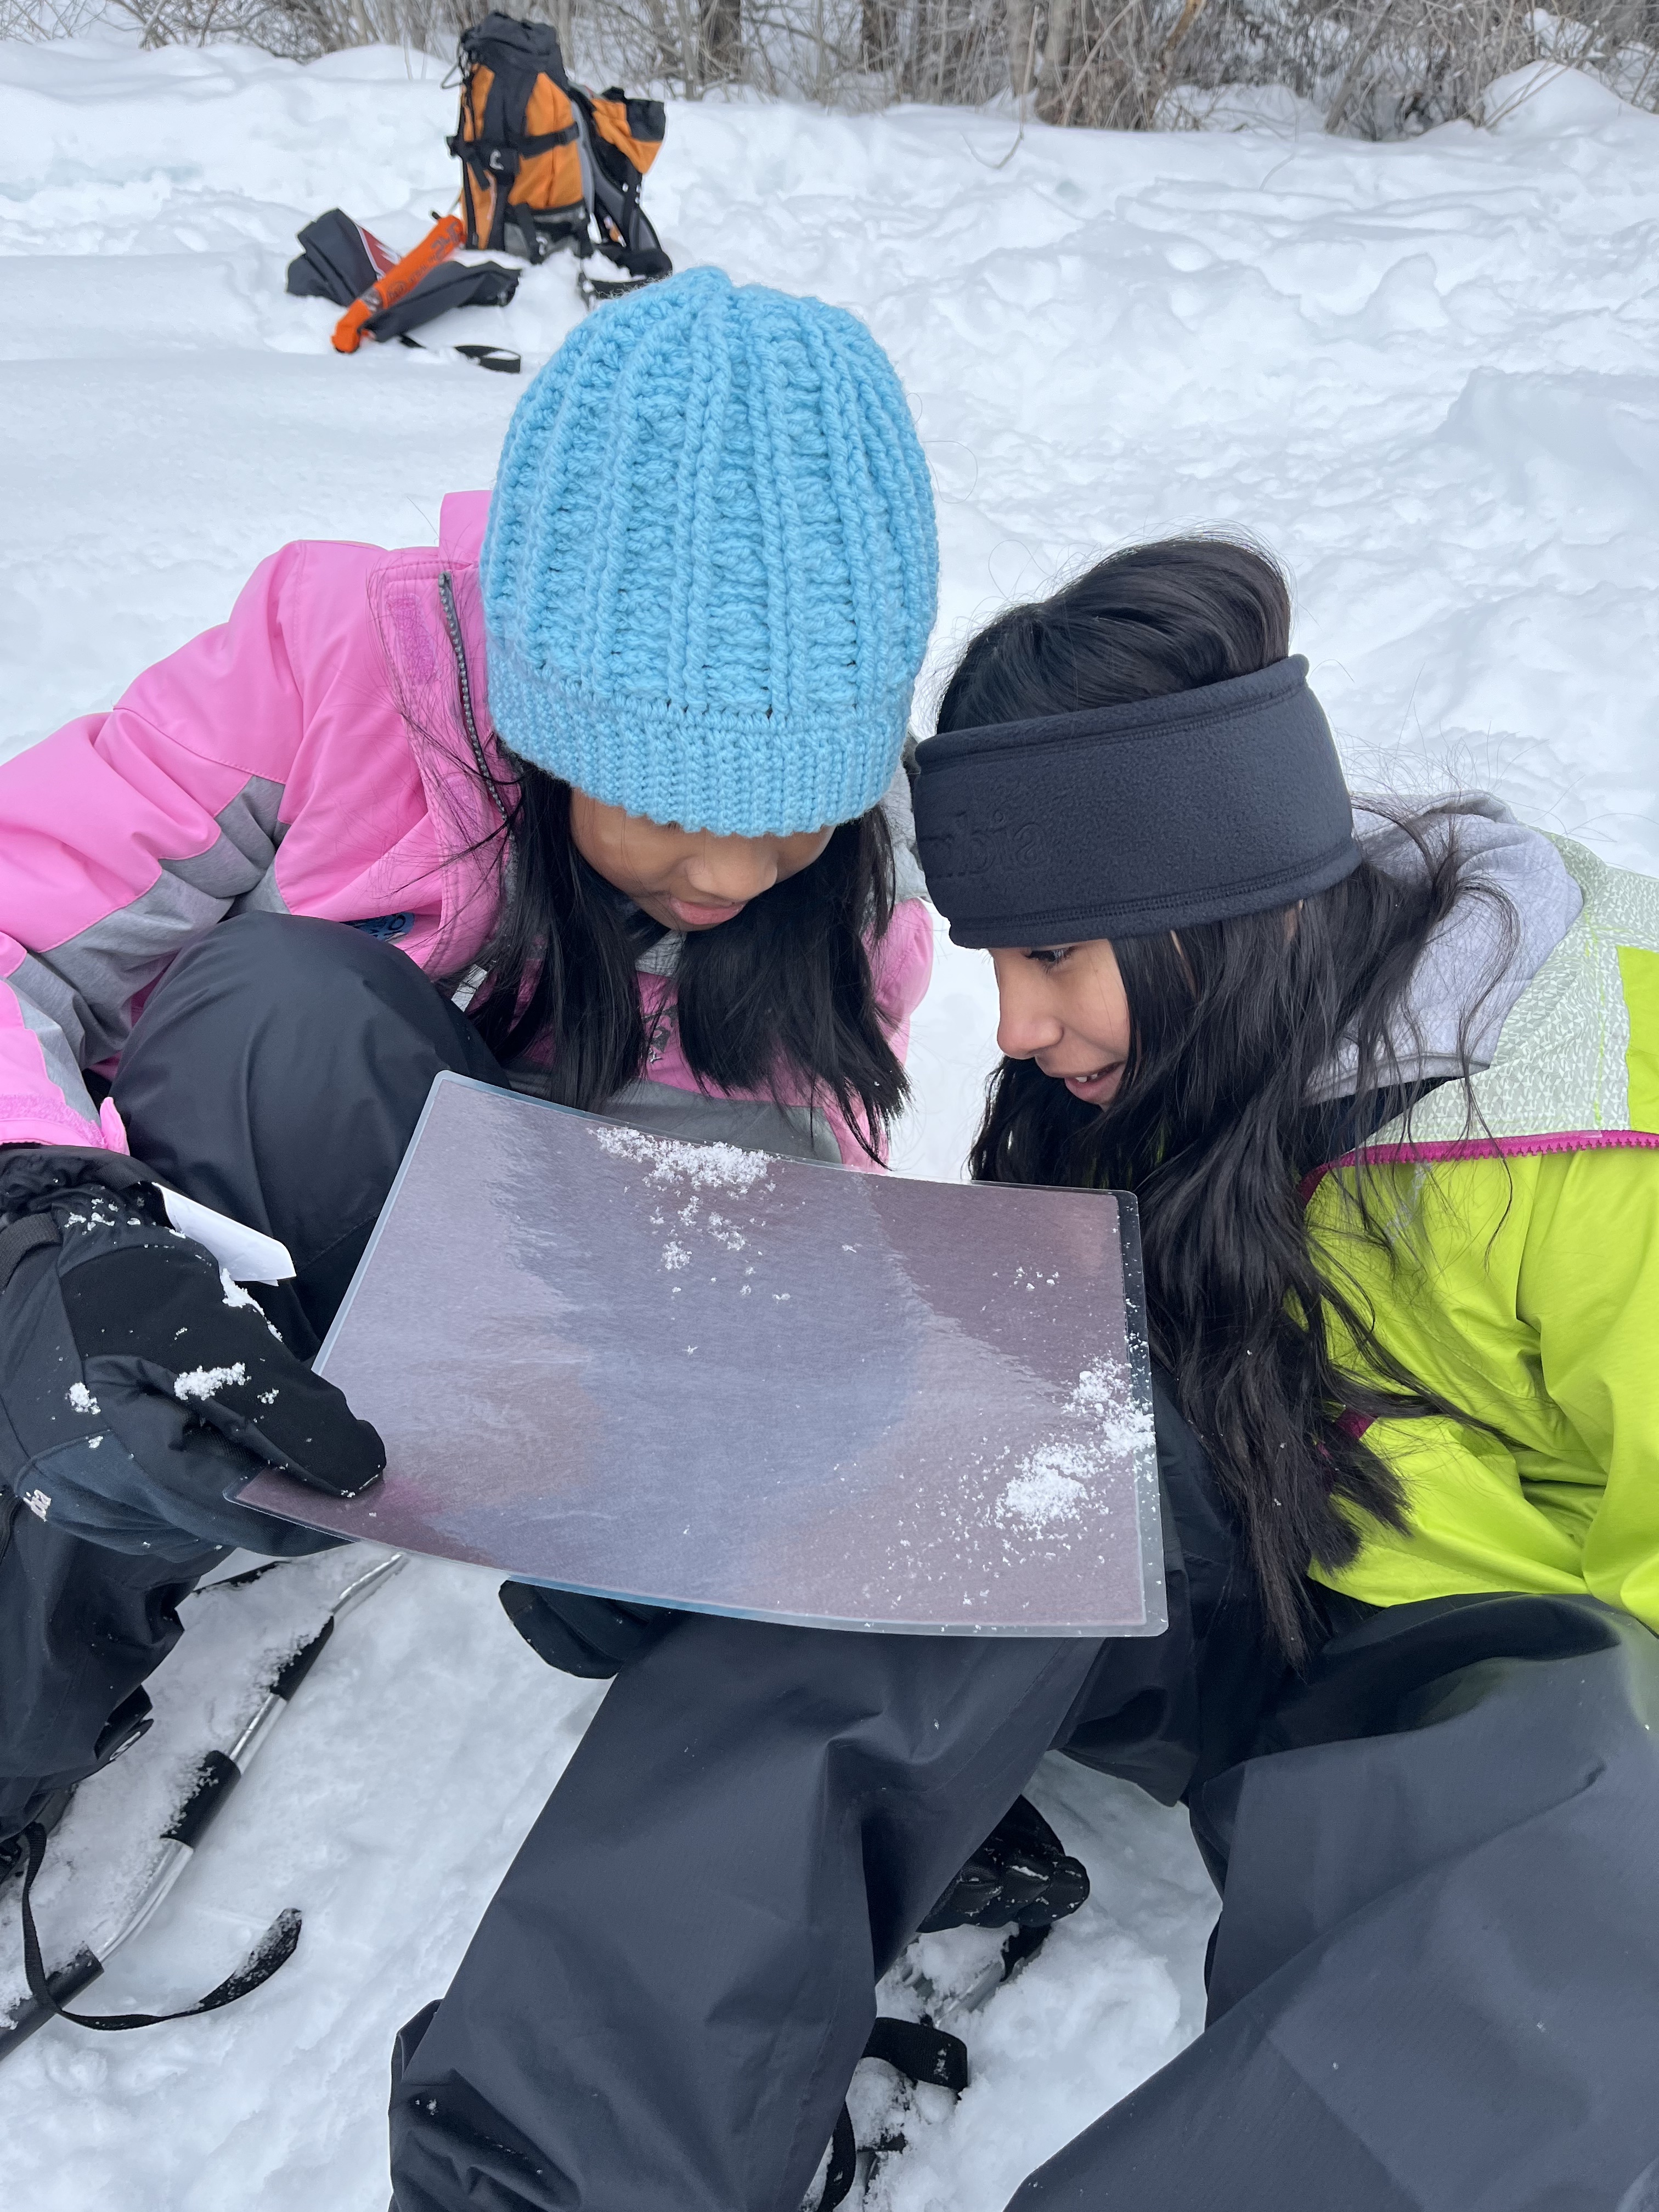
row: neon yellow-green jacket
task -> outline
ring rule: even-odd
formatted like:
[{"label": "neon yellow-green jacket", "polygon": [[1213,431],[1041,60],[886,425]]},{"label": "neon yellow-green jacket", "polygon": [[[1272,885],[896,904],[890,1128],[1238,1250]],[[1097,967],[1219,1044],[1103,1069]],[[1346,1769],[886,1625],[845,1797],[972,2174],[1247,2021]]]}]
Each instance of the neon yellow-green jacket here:
[{"label": "neon yellow-green jacket", "polygon": [[1431,1092],[1403,1127],[1385,1127],[1366,1146],[1375,1207],[1395,1218],[1392,1260],[1354,1235],[1349,1175],[1328,1173],[1310,1200],[1310,1220],[1326,1271],[1375,1309],[1381,1340],[1422,1381],[1497,1431],[1495,1436],[1443,1420],[1376,1422],[1366,1438],[1403,1477],[1413,1527],[1401,1535],[1363,1520],[1364,1549],[1349,1569],[1318,1578],[1376,1605],[1483,1590],[1589,1593],[1659,1628],[1659,881],[1609,868],[1570,840],[1554,841],[1585,896],[1583,912],[1509,1013],[1491,1066],[1474,1079],[1484,1132],[1468,1140],[1461,1085]]}]

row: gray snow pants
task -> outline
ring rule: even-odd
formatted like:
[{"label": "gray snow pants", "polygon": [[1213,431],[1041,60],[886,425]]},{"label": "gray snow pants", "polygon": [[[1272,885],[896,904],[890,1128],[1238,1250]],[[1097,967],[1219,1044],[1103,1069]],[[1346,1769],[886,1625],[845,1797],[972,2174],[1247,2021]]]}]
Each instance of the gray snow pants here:
[{"label": "gray snow pants", "polygon": [[[1014,2203],[1030,2212],[1659,2212],[1659,1920],[1651,1869],[1659,1822],[1659,1638],[1588,1601],[1494,1596],[1378,1613],[1332,1601],[1328,1640],[1304,1682],[1287,1685],[1264,1655],[1231,1539],[1191,1432],[1159,1404],[1171,1628],[1164,1638],[1108,1644],[860,1637],[685,1616],[615,1684],[490,1907],[447,1995],[398,2038],[391,2120],[397,2212],[797,2212],[869,2028],[874,1982],[1051,1745],[1188,1808],[1223,1898],[1206,2033],[1030,2179]],[[301,1273],[276,1303],[290,1344],[312,1350],[349,1274],[434,1072],[495,1073],[474,1032],[395,950],[335,925],[252,915],[222,926],[175,963],[141,1016],[116,1088],[137,1152],[185,1190],[289,1242]],[[58,1715],[54,1773],[87,1771],[107,1717],[176,1636],[179,1569],[139,1590],[139,1563],[79,1546],[46,1571],[27,1515],[0,1568],[0,1789],[36,1714]]]},{"label": "gray snow pants", "polygon": [[1188,2049],[1051,2159],[1015,2195],[1016,2212],[1655,2212],[1659,2206],[1659,1637],[1590,1599],[1504,1595],[1429,1601],[1373,1613],[1327,1643],[1306,1680],[1273,1703],[1248,1759],[1192,1792],[1194,1826],[1222,1881],[1206,2031]]},{"label": "gray snow pants", "polygon": [[[1307,1682],[1270,1703],[1244,1758],[1189,1788],[1194,1827],[1224,1889],[1205,2033],[1025,2183],[1012,2212],[1644,2212],[1659,2206],[1659,1917],[1654,1870],[1659,1823],[1659,1638],[1590,1601],[1501,1596],[1360,1613],[1327,1644]],[[797,2212],[873,2017],[872,1988],[952,1872],[1053,1741],[1103,1766],[1153,1780],[1163,1753],[1193,1762],[1203,1729],[1148,1741],[1142,1729],[1182,1723],[1181,1684],[1151,1680],[1138,1648],[845,1638],[688,1618],[616,1683],[488,1911],[445,2000],[405,2028],[393,2066],[394,2212]],[[1170,1635],[1201,1681],[1208,1662],[1189,1607]]]}]

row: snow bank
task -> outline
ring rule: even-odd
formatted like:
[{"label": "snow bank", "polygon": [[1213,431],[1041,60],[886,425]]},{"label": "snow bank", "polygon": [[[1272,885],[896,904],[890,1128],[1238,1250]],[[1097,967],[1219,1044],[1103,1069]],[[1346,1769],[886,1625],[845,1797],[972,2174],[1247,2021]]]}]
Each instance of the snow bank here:
[{"label": "snow bank", "polygon": [[[1612,860],[1659,868],[1659,759],[1649,674],[1659,656],[1658,382],[1659,126],[1583,79],[1547,81],[1487,137],[1462,125],[1380,148],[1268,128],[1139,138],[1027,129],[954,110],[854,118],[738,101],[676,106],[647,198],[672,254],[855,307],[891,351],[913,396],[939,496],[944,605],[930,683],[975,620],[1126,538],[1211,524],[1257,532],[1293,571],[1299,633],[1352,769],[1404,788],[1462,780],[1496,787],[1528,818],[1583,836]],[[145,54],[112,40],[0,49],[1,750],[112,698],[131,673],[220,617],[258,559],[296,535],[429,543],[445,491],[485,483],[520,383],[400,348],[332,356],[328,307],[282,294],[297,226],[335,203],[405,246],[455,191],[441,65],[375,49],[299,68],[227,46]],[[383,2212],[385,2063],[394,2027],[446,1983],[480,1910],[592,1712],[596,1693],[542,1668],[501,1618],[488,1577],[419,1561],[343,1630],[173,1901],[98,1993],[112,2006],[186,2000],[216,1979],[286,1904],[307,1916],[297,1960],[245,2006],[130,2039],[49,2031],[0,2075],[0,2181],[40,2212]],[[1018,1981],[961,2019],[976,2079],[953,2113],[924,2092],[869,2194],[872,2212],[997,2212],[1020,2175],[1196,2032],[1211,1898],[1178,1819],[1098,1778],[1051,1762],[1035,1793],[1094,1873],[1097,1896]],[[69,1879],[115,1902],[123,1875],[110,1838],[140,1832],[201,1747],[246,1719],[247,1657],[293,1626],[268,1581],[192,1604],[193,1630],[157,1679],[158,1731],[77,1802],[40,1887],[43,1923],[62,1937]],[[992,997],[986,963],[945,947],[936,986],[915,1028],[919,1107],[898,1150],[911,1172],[955,1172],[989,1060]],[[537,364],[578,319],[568,264],[529,272],[510,310],[468,312],[445,337],[499,338]],[[326,1559],[289,1570],[321,1607],[345,1574]],[[939,1938],[929,1972],[949,1988],[972,1947]],[[0,1930],[0,1986],[15,1986],[15,1934]]]}]

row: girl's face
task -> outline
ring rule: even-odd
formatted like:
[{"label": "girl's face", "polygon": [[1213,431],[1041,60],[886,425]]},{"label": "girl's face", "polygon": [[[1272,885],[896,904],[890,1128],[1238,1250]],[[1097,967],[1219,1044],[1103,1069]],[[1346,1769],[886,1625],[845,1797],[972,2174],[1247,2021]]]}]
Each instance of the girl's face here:
[{"label": "girl's face", "polygon": [[1102,1106],[1115,1097],[1123,1079],[1131,1048],[1131,1021],[1127,999],[1112,945],[1106,939],[1061,946],[993,951],[1000,998],[999,1048],[1008,1059],[1033,1059],[1044,1074],[1062,1082],[1075,1098]]},{"label": "girl's face", "polygon": [[570,820],[572,841],[587,864],[653,919],[673,932],[713,928],[732,919],[750,900],[813,864],[824,852],[833,833],[831,828],[782,836],[747,837],[684,830],[631,814],[573,789]]}]

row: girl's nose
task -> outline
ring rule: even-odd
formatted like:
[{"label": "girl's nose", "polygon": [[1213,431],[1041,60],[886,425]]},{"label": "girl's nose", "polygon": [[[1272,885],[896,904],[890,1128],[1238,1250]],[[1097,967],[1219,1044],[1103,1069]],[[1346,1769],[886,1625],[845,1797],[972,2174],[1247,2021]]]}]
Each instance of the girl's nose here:
[{"label": "girl's nose", "polygon": [[997,957],[997,968],[1000,1007],[998,1048],[1006,1058],[1026,1059],[1060,1043],[1065,1033],[1063,1021],[1048,1007],[1042,969],[1017,954],[1011,958]]},{"label": "girl's nose", "polygon": [[685,863],[686,885],[713,905],[744,903],[769,890],[777,879],[777,859],[769,840],[708,835]]}]

